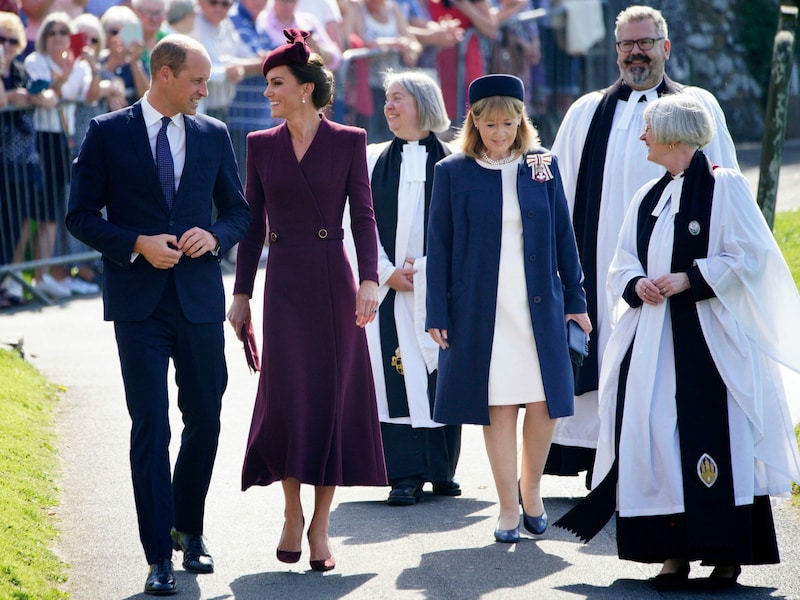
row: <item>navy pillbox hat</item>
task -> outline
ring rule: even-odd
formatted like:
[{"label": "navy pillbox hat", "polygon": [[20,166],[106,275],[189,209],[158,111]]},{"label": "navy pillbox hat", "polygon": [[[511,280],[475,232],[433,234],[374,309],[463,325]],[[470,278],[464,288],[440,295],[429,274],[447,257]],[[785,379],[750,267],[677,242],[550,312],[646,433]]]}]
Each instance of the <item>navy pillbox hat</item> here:
[{"label": "navy pillbox hat", "polygon": [[470,84],[468,94],[470,105],[481,99],[494,96],[508,96],[524,101],[524,86],[522,80],[515,76],[506,74],[493,74],[480,77],[476,79]]}]

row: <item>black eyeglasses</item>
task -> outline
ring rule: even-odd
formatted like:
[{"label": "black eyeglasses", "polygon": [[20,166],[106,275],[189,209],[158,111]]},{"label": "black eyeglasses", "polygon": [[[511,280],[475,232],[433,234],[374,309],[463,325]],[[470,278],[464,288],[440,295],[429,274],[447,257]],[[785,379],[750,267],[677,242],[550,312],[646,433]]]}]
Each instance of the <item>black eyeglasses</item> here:
[{"label": "black eyeglasses", "polygon": [[647,51],[652,49],[657,41],[665,39],[664,37],[660,37],[656,38],[645,38],[634,40],[624,40],[616,42],[616,45],[619,50],[623,52],[631,52],[636,44],[642,51]]},{"label": "black eyeglasses", "polygon": [[0,36],[0,45],[3,45],[8,44],[14,46],[18,46],[19,44],[19,39],[15,38],[7,38],[3,36]]},{"label": "black eyeglasses", "polygon": [[46,36],[48,37],[61,36],[69,36],[71,32],[67,29],[52,29],[47,32]]},{"label": "black eyeglasses", "polygon": [[208,4],[213,7],[220,6],[224,7],[229,8],[231,7],[233,3],[225,0],[207,0]]}]

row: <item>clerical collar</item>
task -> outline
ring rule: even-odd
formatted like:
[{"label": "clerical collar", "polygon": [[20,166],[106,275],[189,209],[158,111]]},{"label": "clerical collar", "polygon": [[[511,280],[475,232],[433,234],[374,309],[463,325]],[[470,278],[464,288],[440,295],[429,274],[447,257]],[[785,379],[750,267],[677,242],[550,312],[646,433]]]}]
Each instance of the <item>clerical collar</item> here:
[{"label": "clerical collar", "polygon": [[[659,88],[663,83],[663,81],[655,86],[645,90],[634,90],[627,84],[623,81],[620,87],[618,99],[627,102],[632,94],[638,97],[644,96],[645,97],[650,96],[651,92],[657,92]],[[640,99],[636,101],[642,101]]]},{"label": "clerical collar", "polygon": [[436,142],[438,139],[433,132],[429,132],[427,136],[422,138],[418,140],[405,140],[398,137],[394,138],[403,146],[408,144],[417,145],[417,144],[423,146],[430,151],[432,144]]}]

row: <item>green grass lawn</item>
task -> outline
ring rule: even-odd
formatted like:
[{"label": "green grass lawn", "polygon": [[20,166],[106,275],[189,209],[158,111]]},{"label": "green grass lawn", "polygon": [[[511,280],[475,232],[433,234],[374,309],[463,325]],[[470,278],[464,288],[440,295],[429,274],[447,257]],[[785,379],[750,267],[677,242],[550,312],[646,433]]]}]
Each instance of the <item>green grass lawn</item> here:
[{"label": "green grass lawn", "polygon": [[796,284],[800,287],[800,211],[777,213],[774,231],[775,237],[781,249],[785,259],[793,275]]},{"label": "green grass lawn", "polygon": [[57,524],[51,516],[53,507],[57,505],[57,440],[54,431],[54,408],[58,399],[58,388],[47,383],[37,371],[13,352],[0,349],[0,474],[0,577],[0,600],[51,600],[69,597],[58,589],[65,580],[66,567],[51,550],[57,531]]},{"label": "green grass lawn", "polygon": [[[34,368],[10,351],[0,350],[0,423],[0,544],[0,600],[55,600],[69,597],[58,589],[66,579],[67,566],[56,557],[51,548],[57,534],[57,524],[51,516],[51,510],[57,503],[57,442],[54,430],[54,414],[59,392],[58,386],[49,385]],[[800,211],[777,214],[775,235],[796,280],[800,287]],[[800,508],[800,488],[795,486],[794,504]],[[795,430],[800,440],[800,425]]]},{"label": "green grass lawn", "polygon": [[[796,284],[800,287],[800,211],[794,211],[790,212],[777,213],[774,231],[775,236],[794,278]],[[793,501],[796,507],[800,508],[800,487],[795,483]],[[794,431],[800,441],[800,424]]]}]

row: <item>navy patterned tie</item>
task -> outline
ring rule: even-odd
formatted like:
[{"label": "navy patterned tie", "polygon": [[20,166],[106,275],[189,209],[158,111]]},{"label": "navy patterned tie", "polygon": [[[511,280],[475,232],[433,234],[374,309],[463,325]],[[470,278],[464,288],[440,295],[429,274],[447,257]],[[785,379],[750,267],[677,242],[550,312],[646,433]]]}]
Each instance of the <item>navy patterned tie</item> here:
[{"label": "navy patterned tie", "polygon": [[171,121],[171,117],[162,117],[162,126],[158,133],[156,143],[156,161],[161,185],[168,209],[172,209],[173,200],[175,192],[174,175],[174,166],[169,141],[167,135],[167,128]]}]

